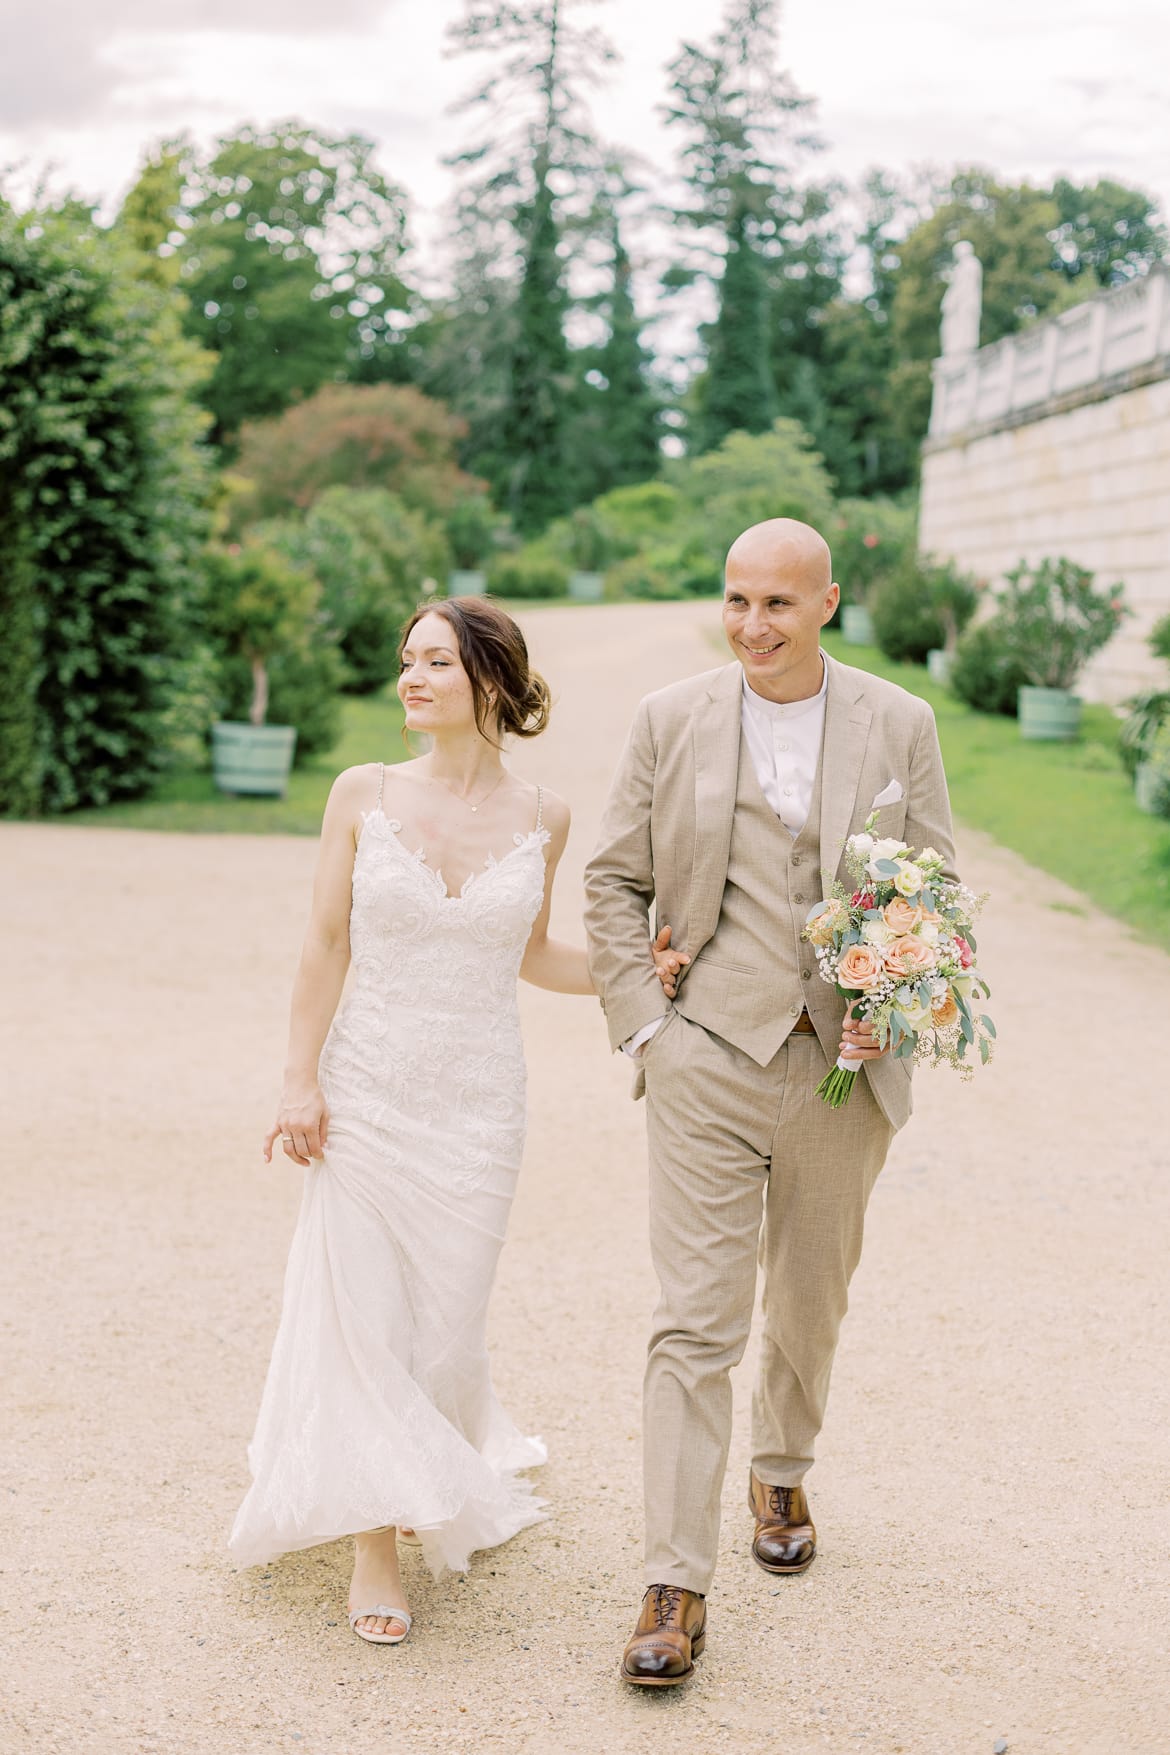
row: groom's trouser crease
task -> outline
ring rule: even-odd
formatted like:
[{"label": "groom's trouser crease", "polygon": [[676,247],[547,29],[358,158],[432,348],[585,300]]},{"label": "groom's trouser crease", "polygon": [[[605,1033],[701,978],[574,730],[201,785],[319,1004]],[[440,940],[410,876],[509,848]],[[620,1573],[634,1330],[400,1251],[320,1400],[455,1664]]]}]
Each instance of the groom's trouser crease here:
[{"label": "groom's trouser crease", "polygon": [[795,1486],[807,1472],[823,1418],[840,1324],[847,1306],[849,1280],[860,1256],[866,1203],[893,1134],[862,1077],[845,1109],[830,1111],[814,1094],[827,1062],[815,1036],[790,1038],[766,1068],[678,1013],[646,1052],[651,1251],[661,1290],[647,1360],[644,1400],[647,1583],[667,1583],[706,1593],[714,1570],[719,1528],[719,1502],[731,1431],[730,1369],[741,1359],[749,1336],[758,1262],[764,1271],[763,1331],[752,1411],[753,1468],[768,1485]]}]

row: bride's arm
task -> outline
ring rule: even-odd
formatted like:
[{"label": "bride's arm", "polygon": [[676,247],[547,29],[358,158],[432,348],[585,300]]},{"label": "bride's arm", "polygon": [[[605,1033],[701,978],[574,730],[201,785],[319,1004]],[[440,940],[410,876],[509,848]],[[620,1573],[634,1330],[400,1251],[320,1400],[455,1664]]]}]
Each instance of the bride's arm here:
[{"label": "bride's arm", "polygon": [[[544,893],[541,911],[532,929],[520,971],[521,978],[533,985],[568,994],[593,995],[596,990],[589,972],[587,952],[549,937],[548,929],[555,872],[566,843],[570,821],[569,809],[563,801],[546,793],[545,812],[550,834]],[[670,947],[671,930],[666,926],[655,941],[648,945],[648,953],[665,992],[670,998],[675,993],[678,972],[691,958]]]},{"label": "bride's arm", "polygon": [[546,791],[544,801],[544,819],[550,835],[546,858],[544,895],[540,912],[532,928],[520,969],[521,978],[535,986],[566,994],[591,995],[595,991],[589,973],[585,950],[551,938],[548,931],[555,873],[566,844],[570,823],[570,812],[564,801]]},{"label": "bride's arm", "polygon": [[264,1158],[270,1162],[273,1144],[279,1136],[293,1143],[284,1145],[285,1155],[302,1166],[321,1155],[327,1136],[328,1112],[318,1081],[318,1060],[342,992],[350,958],[349,925],[355,834],[360,805],[369,789],[368,771],[358,768],[345,771],[334,783],[324,815],[310,915],[292,992],[288,1048],[277,1117],[264,1142]]}]

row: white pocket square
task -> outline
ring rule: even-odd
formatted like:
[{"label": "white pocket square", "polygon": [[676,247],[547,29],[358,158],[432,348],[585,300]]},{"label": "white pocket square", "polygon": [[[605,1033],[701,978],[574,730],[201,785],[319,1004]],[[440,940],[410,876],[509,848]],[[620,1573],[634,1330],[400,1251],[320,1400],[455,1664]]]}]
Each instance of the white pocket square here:
[{"label": "white pocket square", "polygon": [[902,786],[896,779],[892,778],[887,784],[873,799],[871,809],[876,809],[899,802],[904,798],[904,792]]}]

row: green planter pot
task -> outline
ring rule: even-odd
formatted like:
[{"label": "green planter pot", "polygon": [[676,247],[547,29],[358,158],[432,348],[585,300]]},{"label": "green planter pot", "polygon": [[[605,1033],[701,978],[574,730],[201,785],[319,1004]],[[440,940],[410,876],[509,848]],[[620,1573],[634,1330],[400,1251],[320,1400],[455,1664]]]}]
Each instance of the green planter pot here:
[{"label": "green planter pot", "polygon": [[860,604],[845,604],[841,611],[841,626],[843,639],[847,644],[864,645],[874,645],[874,639],[872,619],[869,610]]},{"label": "green planter pot", "polygon": [[1079,697],[1065,690],[1024,686],[1018,690],[1018,709],[1020,734],[1025,740],[1072,741],[1079,735],[1081,715],[1081,702]]},{"label": "green planter pot", "polygon": [[213,779],[219,790],[232,794],[284,797],[297,737],[296,728],[291,726],[254,726],[249,723],[218,722],[212,725]]},{"label": "green planter pot", "polygon": [[926,659],[926,665],[930,679],[942,685],[948,684],[952,662],[952,654],[943,649],[932,649],[927,652]]},{"label": "green planter pot", "polygon": [[596,602],[602,600],[604,577],[600,571],[576,570],[570,574],[568,582],[569,597],[576,601]]},{"label": "green planter pot", "polygon": [[457,569],[448,574],[447,588],[449,597],[456,597],[464,595],[483,595],[487,588],[487,574],[483,570]]}]

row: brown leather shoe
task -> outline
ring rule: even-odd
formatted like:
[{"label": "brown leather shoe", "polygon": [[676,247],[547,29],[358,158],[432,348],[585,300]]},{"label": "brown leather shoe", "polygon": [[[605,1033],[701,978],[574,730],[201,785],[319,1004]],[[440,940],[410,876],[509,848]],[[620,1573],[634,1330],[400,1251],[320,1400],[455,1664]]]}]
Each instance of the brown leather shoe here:
[{"label": "brown leather shoe", "polygon": [[816,1556],[816,1533],[803,1487],[775,1487],[759,1481],[753,1471],[750,1476],[749,1505],[756,1519],[756,1531],[752,1546],[753,1557],[764,1570],[774,1574],[792,1574],[804,1572]]},{"label": "brown leather shoe", "polygon": [[653,1687],[669,1687],[681,1684],[693,1674],[694,1662],[704,1649],[706,1634],[705,1597],[681,1587],[665,1585],[651,1585],[645,1592],[636,1629],[625,1647],[621,1669],[622,1678],[633,1685]]}]

